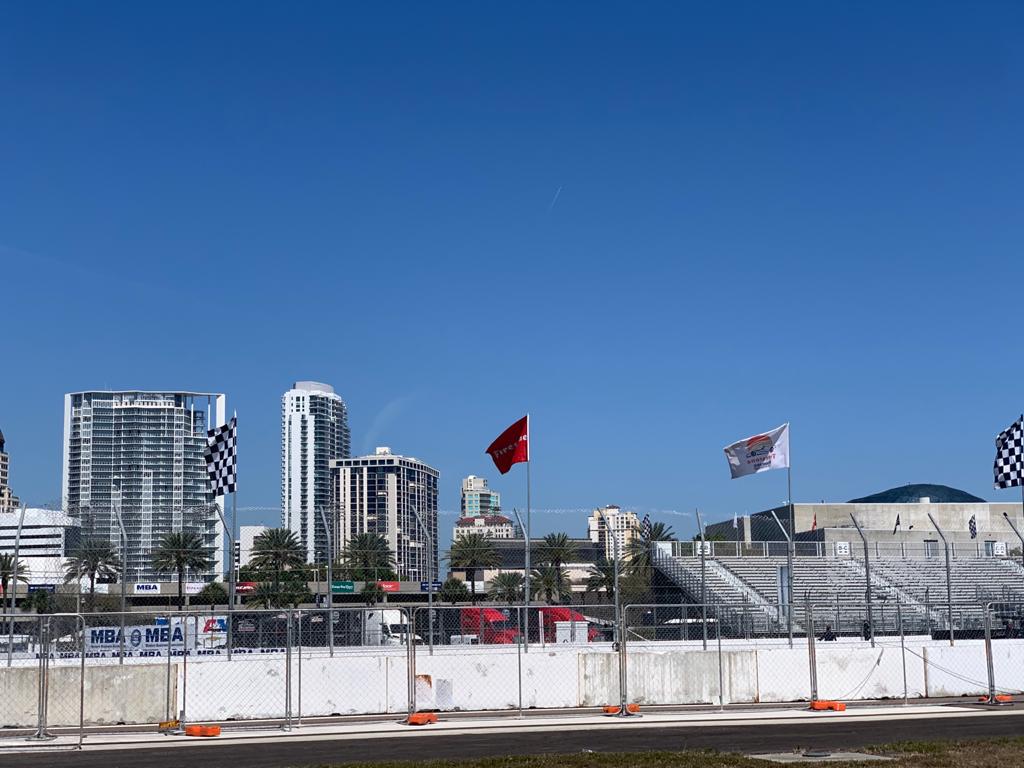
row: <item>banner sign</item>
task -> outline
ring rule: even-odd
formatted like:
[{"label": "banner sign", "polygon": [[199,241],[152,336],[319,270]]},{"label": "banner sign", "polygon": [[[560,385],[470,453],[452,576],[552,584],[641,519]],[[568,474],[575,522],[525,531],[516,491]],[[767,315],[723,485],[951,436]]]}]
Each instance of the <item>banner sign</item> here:
[{"label": "banner sign", "polygon": [[332,581],[331,589],[332,594],[355,594],[355,583],[352,581]]},{"label": "banner sign", "polygon": [[51,593],[56,593],[56,584],[30,584],[28,587],[28,594],[39,591]]},{"label": "banner sign", "polygon": [[[124,626],[124,645],[126,654],[145,653],[166,653],[169,645],[171,650],[179,652],[185,649],[185,633],[183,625],[179,622],[172,626],[152,624]],[[87,628],[85,648],[87,653],[119,653],[121,645],[121,627],[117,626]],[[189,632],[188,643],[189,650],[196,648],[194,634]]]},{"label": "banner sign", "polygon": [[257,586],[257,582],[238,582],[235,586],[236,594],[249,594],[255,592]]},{"label": "banner sign", "polygon": [[435,592],[439,592],[442,586],[442,581],[433,581],[432,583],[427,581],[420,581],[420,592],[428,592],[430,591]]},{"label": "banner sign", "polygon": [[184,594],[192,596],[192,595],[196,595],[203,591],[206,586],[206,584],[202,582],[186,582],[183,586]]},{"label": "banner sign", "polygon": [[161,591],[159,583],[135,583],[133,586],[133,595],[159,595]]},{"label": "banner sign", "polygon": [[378,584],[382,591],[388,593],[397,593],[400,589],[400,583],[396,581],[379,581]]}]

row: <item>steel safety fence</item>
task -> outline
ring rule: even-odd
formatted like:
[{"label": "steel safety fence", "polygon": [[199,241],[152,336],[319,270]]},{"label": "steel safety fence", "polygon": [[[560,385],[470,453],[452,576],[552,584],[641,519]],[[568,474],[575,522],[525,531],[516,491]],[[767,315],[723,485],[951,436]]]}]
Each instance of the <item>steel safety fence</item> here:
[{"label": "steel safety fence", "polygon": [[45,747],[81,748],[84,723],[84,706],[87,697],[83,647],[83,622],[80,616],[68,614],[16,615],[0,616],[0,624],[7,628],[3,650],[8,655],[9,666],[0,677],[0,749],[33,749]]}]

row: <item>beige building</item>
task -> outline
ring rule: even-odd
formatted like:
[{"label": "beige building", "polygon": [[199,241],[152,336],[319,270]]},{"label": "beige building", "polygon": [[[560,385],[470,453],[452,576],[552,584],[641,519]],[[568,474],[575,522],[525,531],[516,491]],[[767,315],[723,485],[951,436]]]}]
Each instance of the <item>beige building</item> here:
[{"label": "beige building", "polygon": [[[614,560],[616,543],[622,557],[626,557],[629,543],[640,536],[640,522],[634,511],[625,511],[615,505],[609,505],[602,508],[594,510],[588,521],[588,534],[591,541],[602,546],[604,550],[604,558],[610,562]],[[609,526],[611,530],[611,536],[607,535]]]},{"label": "beige building", "polygon": [[0,431],[0,513],[11,512],[20,505],[20,501],[13,493],[9,485],[9,456],[5,451],[5,440],[2,431]]},{"label": "beige building", "polygon": [[514,529],[512,521],[503,515],[491,514],[465,517],[460,518],[454,526],[453,537],[456,540],[470,534],[481,534],[488,538],[501,539],[514,539]]}]

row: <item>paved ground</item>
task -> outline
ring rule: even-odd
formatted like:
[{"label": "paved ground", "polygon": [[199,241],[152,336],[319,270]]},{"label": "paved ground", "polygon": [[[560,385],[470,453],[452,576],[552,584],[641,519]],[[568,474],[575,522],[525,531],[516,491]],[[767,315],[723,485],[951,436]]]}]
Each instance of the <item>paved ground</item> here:
[{"label": "paved ground", "polygon": [[944,713],[932,706],[918,713],[887,711],[865,716],[859,714],[833,715],[814,721],[786,714],[774,719],[761,714],[743,719],[710,717],[684,723],[654,715],[630,722],[564,718],[526,723],[513,727],[496,719],[467,730],[399,729],[392,724],[381,724],[379,732],[338,734],[311,728],[287,736],[266,732],[194,745],[177,737],[101,750],[98,743],[82,752],[47,750],[41,753],[0,754],[0,768],[64,767],[97,768],[177,768],[182,765],[201,765],[205,768],[282,768],[362,761],[395,760],[421,761],[430,758],[466,758],[514,754],[571,753],[586,750],[605,752],[710,748],[751,753],[789,750],[800,748],[853,749],[873,744],[906,740],[963,739],[1018,735],[1022,732],[1024,708],[992,710],[951,709]]}]

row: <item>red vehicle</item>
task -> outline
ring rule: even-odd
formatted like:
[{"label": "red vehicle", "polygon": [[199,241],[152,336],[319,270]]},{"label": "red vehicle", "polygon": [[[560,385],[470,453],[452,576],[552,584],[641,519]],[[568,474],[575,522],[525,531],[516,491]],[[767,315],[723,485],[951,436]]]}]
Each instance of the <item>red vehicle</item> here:
[{"label": "red vehicle", "polygon": [[[586,623],[587,627],[586,642],[592,642],[602,639],[602,633],[581,614],[568,607],[560,606],[540,607],[538,610],[542,617],[543,621],[544,640],[548,643],[557,642],[556,631],[556,623],[563,622]],[[577,641],[582,642],[584,638],[580,637]]]},{"label": "red vehicle", "polygon": [[475,636],[480,644],[512,644],[517,642],[520,634],[514,623],[502,612],[493,608],[481,607],[461,608],[460,629],[462,636],[467,637]]}]

